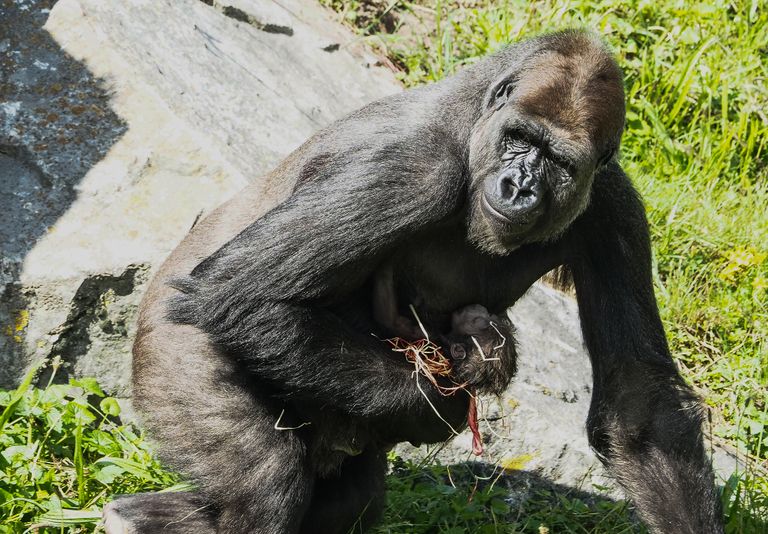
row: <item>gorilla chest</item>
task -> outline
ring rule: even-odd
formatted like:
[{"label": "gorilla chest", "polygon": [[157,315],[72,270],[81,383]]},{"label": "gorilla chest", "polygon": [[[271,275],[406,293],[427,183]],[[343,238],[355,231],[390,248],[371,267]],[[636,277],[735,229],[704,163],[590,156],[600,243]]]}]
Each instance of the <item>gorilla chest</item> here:
[{"label": "gorilla chest", "polygon": [[395,281],[401,302],[409,302],[428,313],[449,313],[468,304],[482,304],[490,308],[505,307],[504,296],[498,292],[494,280],[498,279],[496,272],[498,268],[492,258],[481,254],[463,240],[427,239],[410,247],[395,259]]}]

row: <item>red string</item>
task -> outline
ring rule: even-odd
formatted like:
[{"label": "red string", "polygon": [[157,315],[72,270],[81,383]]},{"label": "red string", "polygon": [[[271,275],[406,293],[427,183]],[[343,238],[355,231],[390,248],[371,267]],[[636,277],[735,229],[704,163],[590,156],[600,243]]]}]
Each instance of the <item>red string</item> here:
[{"label": "red string", "polygon": [[470,397],[467,418],[468,424],[473,436],[472,449],[474,454],[478,456],[483,453],[482,437],[479,430],[477,410],[476,393],[468,389],[466,384],[460,384],[450,379],[454,385],[449,387],[439,384],[435,377],[439,376],[451,378],[452,368],[452,362],[442,352],[442,348],[426,339],[418,340],[411,342],[395,336],[386,340],[392,347],[393,351],[403,353],[408,361],[414,364],[418,372],[427,378],[434,387],[444,396],[452,395],[459,390],[466,390]]}]

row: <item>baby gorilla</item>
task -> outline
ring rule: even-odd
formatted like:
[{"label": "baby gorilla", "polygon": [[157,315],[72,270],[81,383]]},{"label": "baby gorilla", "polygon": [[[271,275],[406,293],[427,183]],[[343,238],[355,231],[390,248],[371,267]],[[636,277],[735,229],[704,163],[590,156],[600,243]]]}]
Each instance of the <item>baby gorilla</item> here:
[{"label": "baby gorilla", "polygon": [[475,303],[453,312],[451,319],[451,331],[445,336],[440,336],[444,346],[449,348],[455,374],[459,380],[465,380],[470,386],[482,384],[476,389],[483,393],[502,394],[516,370],[516,349],[514,337],[515,330],[513,324],[506,316],[502,318],[489,313],[485,307]]},{"label": "baby gorilla", "polygon": [[[450,380],[445,380],[444,386],[449,388],[461,383],[470,392],[501,394],[506,388],[516,369],[516,355],[513,324],[506,317],[502,318],[492,314],[480,304],[469,305],[452,312],[450,319],[450,331],[444,334],[429,321],[424,326],[424,332],[415,317],[412,321],[399,312],[391,267],[383,266],[374,274],[372,298],[372,310],[374,321],[383,328],[386,336],[399,337],[407,341],[423,340],[426,335],[439,346],[450,360],[452,369]],[[302,405],[297,412],[303,420],[291,421],[285,426],[298,426],[304,421],[311,421],[312,425],[305,429],[308,438],[310,458],[317,471],[325,475],[336,472],[346,457],[359,455],[377,438],[365,424],[322,407]]]},{"label": "baby gorilla", "polygon": [[[431,340],[442,348],[444,354],[450,358],[452,370],[450,380],[444,383],[445,388],[461,384],[470,392],[500,394],[505,390],[516,370],[516,356],[513,325],[509,320],[490,314],[486,308],[480,305],[469,305],[451,313],[451,331],[445,335],[425,326]],[[360,455],[371,443],[377,442],[375,433],[364,423],[324,408],[304,405],[297,410],[300,420],[287,419],[284,423],[286,427],[295,429],[311,421],[311,426],[302,429],[308,440],[310,461],[320,475],[329,476],[338,470],[347,457]],[[389,334],[410,341],[424,339],[425,335],[417,323],[399,314],[388,324],[380,324]],[[373,300],[374,309],[387,302],[390,296]],[[470,410],[467,423],[477,425],[476,412]],[[396,445],[392,443],[385,448]]]},{"label": "baby gorilla", "polygon": [[478,304],[468,305],[453,312],[450,319],[450,331],[446,334],[431,326],[424,325],[425,333],[417,321],[406,318],[399,310],[391,266],[385,265],[378,270],[374,278],[373,303],[373,319],[390,334],[411,341],[422,339],[427,335],[446,351],[451,360],[455,380],[471,389],[483,393],[500,394],[505,390],[516,370],[516,349],[514,339],[514,327],[508,318],[491,314],[484,306]]}]

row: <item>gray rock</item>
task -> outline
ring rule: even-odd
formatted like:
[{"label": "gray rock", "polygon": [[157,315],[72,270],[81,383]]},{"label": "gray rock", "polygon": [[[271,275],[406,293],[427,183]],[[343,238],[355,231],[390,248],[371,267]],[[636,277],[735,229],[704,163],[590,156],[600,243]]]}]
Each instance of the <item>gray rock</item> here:
[{"label": "gray rock", "polygon": [[[32,362],[52,356],[62,357],[61,380],[71,373],[96,376],[111,394],[129,396],[130,354],[137,305],[150,272],[180,240],[201,213],[212,208],[261,175],[321,127],[376,98],[400,90],[390,71],[368,67],[368,54],[354,42],[354,36],[333,22],[315,3],[238,0],[210,2],[194,0],[143,1],[63,0],[24,0],[0,5],[0,73],[0,377],[0,385],[11,386]],[[330,42],[344,45],[332,52],[325,51]]]}]

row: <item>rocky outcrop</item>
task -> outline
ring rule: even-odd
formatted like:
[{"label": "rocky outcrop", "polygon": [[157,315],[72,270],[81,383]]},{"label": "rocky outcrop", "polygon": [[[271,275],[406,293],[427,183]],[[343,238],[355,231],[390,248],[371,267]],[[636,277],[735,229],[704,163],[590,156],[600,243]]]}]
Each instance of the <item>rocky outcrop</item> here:
[{"label": "rocky outcrop", "polygon": [[98,0],[22,1],[0,3],[0,61],[3,82],[0,102],[0,385],[11,386],[32,362],[58,355],[65,362],[60,372],[96,376],[113,395],[129,396],[130,350],[136,307],[151,271],[180,240],[197,218],[264,173],[316,130],[369,101],[400,89],[391,72],[380,68],[349,32],[332,21],[321,7],[310,2],[237,0],[221,1],[180,0],[123,2]]}]

